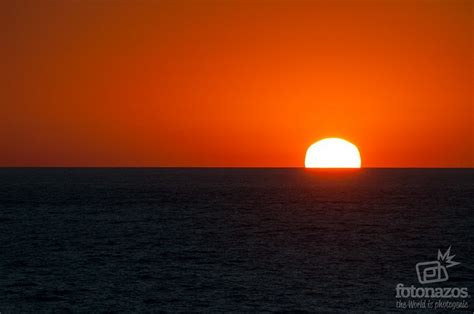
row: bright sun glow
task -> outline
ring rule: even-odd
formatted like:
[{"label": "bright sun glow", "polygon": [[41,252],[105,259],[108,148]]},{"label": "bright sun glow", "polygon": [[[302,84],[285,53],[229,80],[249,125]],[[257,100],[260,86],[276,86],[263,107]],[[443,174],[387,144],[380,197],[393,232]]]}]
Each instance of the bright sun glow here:
[{"label": "bright sun glow", "polygon": [[357,147],[348,141],[338,138],[326,138],[311,145],[306,152],[305,163],[305,168],[361,168],[361,159],[359,151]]}]

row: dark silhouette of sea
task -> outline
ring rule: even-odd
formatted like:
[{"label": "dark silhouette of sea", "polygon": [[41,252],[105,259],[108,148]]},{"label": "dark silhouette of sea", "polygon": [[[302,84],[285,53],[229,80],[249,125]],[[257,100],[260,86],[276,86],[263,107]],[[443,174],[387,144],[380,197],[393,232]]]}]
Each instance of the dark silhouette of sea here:
[{"label": "dark silhouette of sea", "polygon": [[[474,293],[474,226],[473,207],[474,169],[366,169],[347,171],[325,171],[298,169],[76,169],[72,168],[12,169],[0,169],[0,313],[65,311],[82,312],[114,311],[127,312],[165,311],[246,312],[277,311],[334,312],[397,312],[396,285],[423,287],[467,287],[470,295]],[[444,253],[450,246],[454,259],[462,264],[447,268],[450,280],[433,284],[419,284],[415,268],[416,263],[437,260],[438,249]]]}]

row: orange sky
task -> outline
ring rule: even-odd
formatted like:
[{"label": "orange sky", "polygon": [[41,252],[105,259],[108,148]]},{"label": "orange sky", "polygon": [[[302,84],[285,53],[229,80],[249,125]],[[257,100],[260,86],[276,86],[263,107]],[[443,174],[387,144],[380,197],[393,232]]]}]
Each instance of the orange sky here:
[{"label": "orange sky", "polygon": [[361,152],[363,167],[474,167],[473,60],[473,2],[452,0],[354,1],[131,1],[61,1],[12,1],[0,3],[0,56],[1,60],[0,91],[0,166],[241,166],[284,167],[303,166],[305,151],[310,144],[324,137],[342,137],[356,144]]}]

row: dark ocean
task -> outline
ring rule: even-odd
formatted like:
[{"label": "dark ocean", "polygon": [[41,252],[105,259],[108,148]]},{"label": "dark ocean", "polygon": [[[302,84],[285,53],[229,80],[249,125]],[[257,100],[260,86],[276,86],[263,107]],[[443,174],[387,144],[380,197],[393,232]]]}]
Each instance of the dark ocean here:
[{"label": "dark ocean", "polygon": [[[4,169],[0,169],[0,313],[39,312],[151,312],[158,311],[181,312],[257,312],[290,311],[317,312],[397,312],[396,286],[435,287],[467,287],[470,295],[474,294],[474,169],[366,169],[347,171],[325,171],[298,169],[77,169]],[[447,268],[450,280],[432,284],[419,284],[415,267],[418,262],[437,261],[438,249],[443,253],[450,247],[454,260],[462,264]],[[472,313],[474,305],[469,299],[451,298],[450,301],[467,301],[471,307],[466,312]]]}]

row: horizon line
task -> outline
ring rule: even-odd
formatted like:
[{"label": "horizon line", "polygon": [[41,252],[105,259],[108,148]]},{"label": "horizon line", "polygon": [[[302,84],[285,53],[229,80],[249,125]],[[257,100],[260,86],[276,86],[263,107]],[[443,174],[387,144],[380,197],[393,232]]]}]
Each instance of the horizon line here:
[{"label": "horizon line", "polygon": [[457,167],[453,166],[443,167],[419,167],[415,166],[405,167],[380,167],[376,166],[372,167],[348,168],[307,168],[303,166],[299,167],[291,166],[274,167],[258,166],[0,166],[0,169],[296,169],[341,170],[373,169],[474,169],[474,167]]}]

